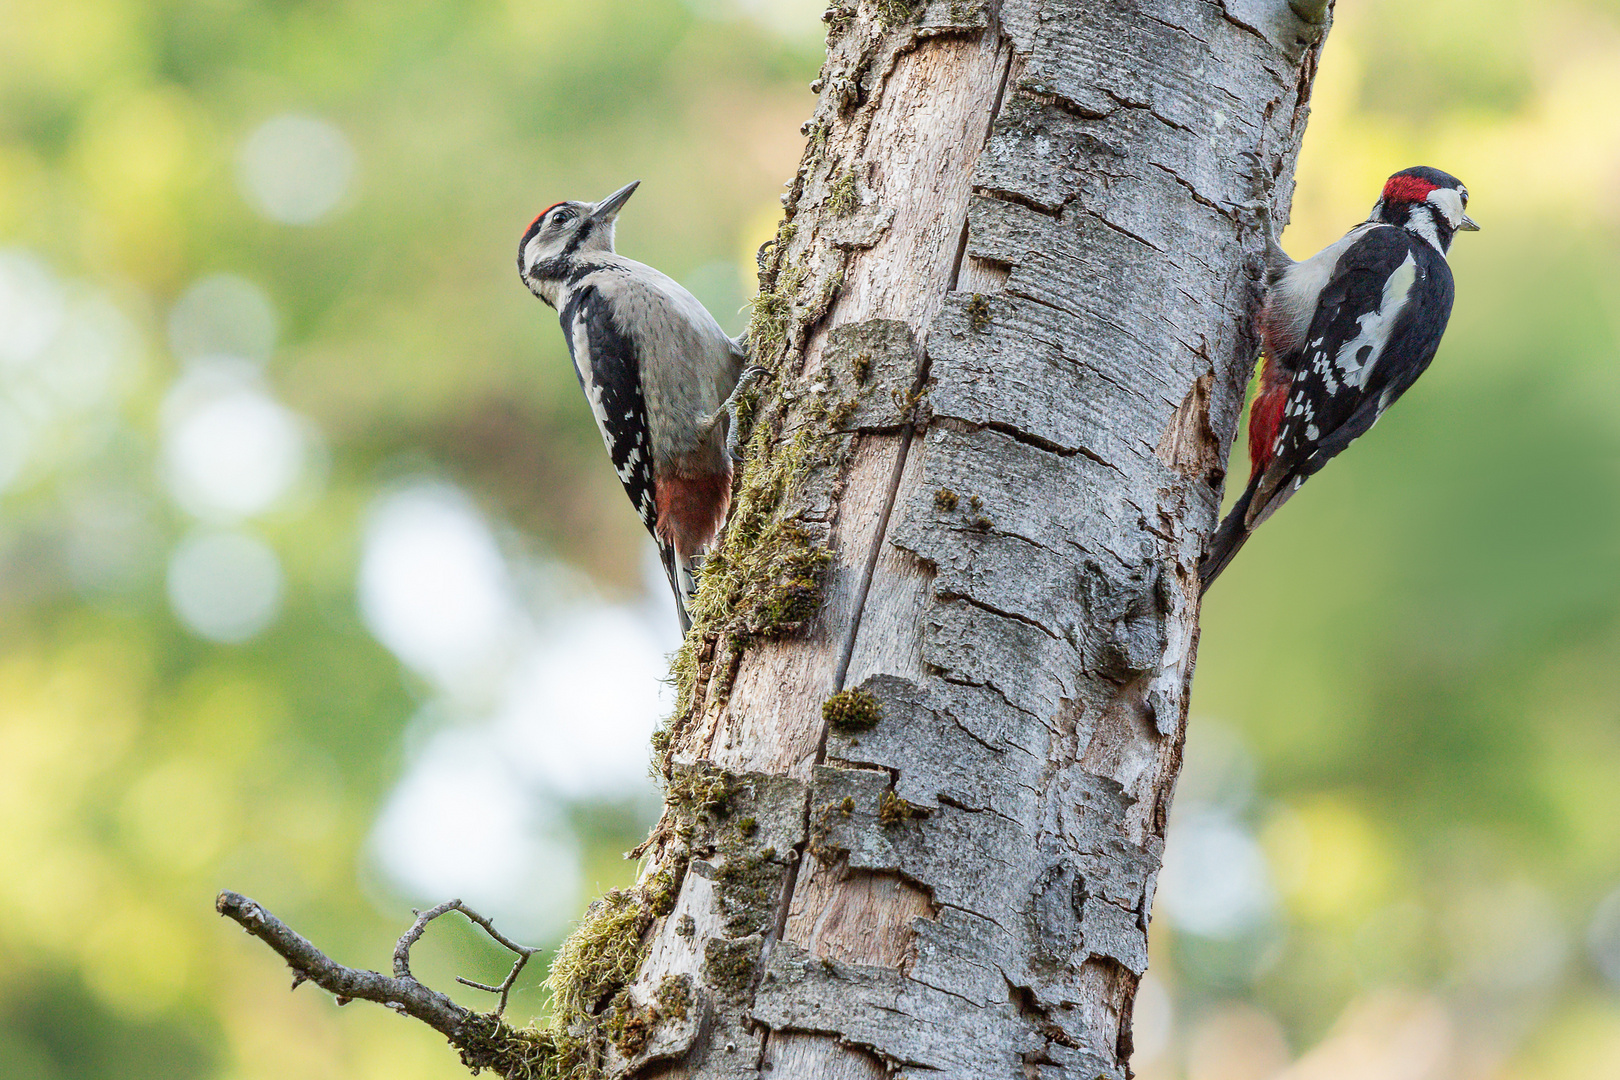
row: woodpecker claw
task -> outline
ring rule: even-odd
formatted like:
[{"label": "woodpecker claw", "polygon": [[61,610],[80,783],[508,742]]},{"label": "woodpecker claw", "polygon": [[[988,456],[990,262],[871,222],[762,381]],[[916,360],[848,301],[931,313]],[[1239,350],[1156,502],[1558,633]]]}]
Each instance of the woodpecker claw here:
[{"label": "woodpecker claw", "polygon": [[1238,155],[1245,164],[1244,174],[1248,184],[1246,201],[1228,204],[1236,215],[1252,217],[1265,242],[1265,272],[1269,282],[1293,263],[1277,242],[1272,210],[1276,180],[1264,154],[1254,150],[1243,150]]},{"label": "woodpecker claw", "polygon": [[[710,431],[724,418],[730,418],[733,438],[736,430],[735,413],[737,399],[747,391],[764,376],[770,373],[768,369],[758,366],[751,366],[743,371],[730,394],[714,411],[700,420],[700,428],[706,432]],[[728,450],[732,444],[728,437]]]}]

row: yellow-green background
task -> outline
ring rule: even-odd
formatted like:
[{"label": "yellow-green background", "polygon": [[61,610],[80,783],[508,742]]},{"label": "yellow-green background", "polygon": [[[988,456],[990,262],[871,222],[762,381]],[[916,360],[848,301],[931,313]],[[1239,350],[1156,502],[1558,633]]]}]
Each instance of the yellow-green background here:
[{"label": "yellow-green background", "polygon": [[[366,1004],[338,1010],[211,912],[218,887],[248,890],[348,963],[382,966],[414,897],[379,871],[368,837],[436,691],[367,632],[355,595],[368,508],[407,477],[429,477],[464,490],[509,550],[585,572],[593,603],[632,603],[644,587],[645,541],[603,457],[550,314],[521,290],[511,266],[517,235],[542,206],[645,180],[619,226],[620,249],[691,282],[732,328],[801,142],[820,53],[819,4],[760,0],[480,0],[476,2],[0,0],[0,248],[46,268],[77,313],[111,303],[126,331],[118,383],[94,401],[33,414],[24,468],[0,494],[0,1075],[10,1080],[457,1076],[460,1068],[435,1035]],[[1194,733],[1177,816],[1253,856],[1244,918],[1200,925],[1195,895],[1161,905],[1137,1034],[1142,1074],[1200,1079],[1620,1078],[1620,945],[1599,907],[1620,885],[1620,7],[1611,1],[1344,2],[1324,58],[1286,247],[1304,255],[1364,216],[1385,174],[1421,162],[1461,176],[1484,232],[1459,238],[1454,322],[1431,373],[1378,427],[1263,530],[1209,598],[1193,705]],[[240,275],[271,299],[279,328],[263,387],[310,426],[320,461],[301,493],[243,524],[275,549],[286,580],[281,612],[269,629],[236,646],[200,640],[172,614],[164,580],[171,549],[198,526],[163,481],[163,400],[182,368],[165,330],[176,299],[214,273]],[[254,212],[238,179],[244,143],[263,121],[290,112],[334,123],[355,151],[355,180],[335,210],[311,225],[280,225]],[[631,872],[613,857],[637,838],[647,807],[630,796],[569,811],[585,857],[576,908]],[[424,945],[418,971],[441,986],[455,973],[494,977],[503,958],[449,926]],[[88,583],[71,566],[89,506],[116,505],[118,574]],[[0,369],[0,400],[25,410],[50,372]],[[544,1009],[535,974],[513,1001],[521,1016]]]}]

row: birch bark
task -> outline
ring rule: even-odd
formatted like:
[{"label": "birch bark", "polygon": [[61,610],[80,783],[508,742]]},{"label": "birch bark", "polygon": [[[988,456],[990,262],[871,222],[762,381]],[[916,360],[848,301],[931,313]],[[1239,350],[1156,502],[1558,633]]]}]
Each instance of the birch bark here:
[{"label": "birch bark", "polygon": [[[705,581],[697,630],[678,663],[682,702],[659,747],[670,796],[638,893],[597,906],[584,937],[627,904],[642,904],[636,975],[589,982],[572,1023],[597,1028],[607,1072],[644,1078],[1127,1077],[1133,995],[1147,964],[1147,927],[1184,732],[1197,638],[1197,559],[1212,524],[1256,346],[1249,326],[1261,240],[1237,205],[1249,199],[1240,153],[1261,153],[1285,208],[1327,14],[1320,0],[867,0],[828,9],[829,50],[807,148],[766,266],[752,328],[762,361],[776,373],[752,405],[749,459],[727,540]],[[592,972],[588,939],[574,958]]]}]

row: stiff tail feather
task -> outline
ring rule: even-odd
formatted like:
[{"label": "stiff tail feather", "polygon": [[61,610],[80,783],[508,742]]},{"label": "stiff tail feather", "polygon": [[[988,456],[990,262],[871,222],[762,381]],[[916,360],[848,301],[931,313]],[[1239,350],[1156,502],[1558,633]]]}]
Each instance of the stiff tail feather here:
[{"label": "stiff tail feather", "polygon": [[662,542],[658,544],[660,557],[674,596],[682,636],[691,628],[690,605],[695,595],[697,584],[692,568],[681,563],[672,544]]},{"label": "stiff tail feather", "polygon": [[1249,509],[1257,488],[1259,478],[1255,477],[1214,533],[1200,566],[1200,596],[1207,592],[1208,588],[1236,555],[1251,534],[1252,526],[1246,521]]}]

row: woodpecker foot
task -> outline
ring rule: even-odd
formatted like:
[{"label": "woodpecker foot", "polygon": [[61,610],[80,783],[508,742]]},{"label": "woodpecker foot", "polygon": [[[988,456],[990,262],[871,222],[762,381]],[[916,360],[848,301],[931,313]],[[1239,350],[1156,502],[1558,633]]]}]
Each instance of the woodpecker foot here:
[{"label": "woodpecker foot", "polygon": [[1263,154],[1256,151],[1242,151],[1239,156],[1244,162],[1243,174],[1247,182],[1247,200],[1232,206],[1240,214],[1251,214],[1266,243],[1265,266],[1268,284],[1293,262],[1277,242],[1272,210],[1276,180]]},{"label": "woodpecker foot", "polygon": [[1243,151],[1239,155],[1243,162],[1242,174],[1246,183],[1244,201],[1232,204],[1232,210],[1251,215],[1269,231],[1271,206],[1274,194],[1275,180],[1262,155],[1255,151]]},{"label": "woodpecker foot", "polygon": [[761,377],[769,373],[767,368],[752,366],[744,370],[728,397],[711,413],[701,418],[699,422],[699,428],[705,435],[724,419],[730,417],[732,421],[731,428],[735,430],[735,410],[737,399],[753,386]]},{"label": "woodpecker foot", "polygon": [[734,405],[736,399],[759,382],[759,380],[769,374],[769,369],[756,365],[752,365],[743,371],[739,378],[737,385],[727,399],[726,406],[730,407]]},{"label": "woodpecker foot", "polygon": [[710,422],[717,423],[723,416],[727,424],[726,448],[729,456],[733,462],[740,462],[742,458],[739,426],[736,413],[736,401],[763,377],[769,374],[769,370],[759,366],[752,366],[744,370],[732,392],[716,411]]}]

